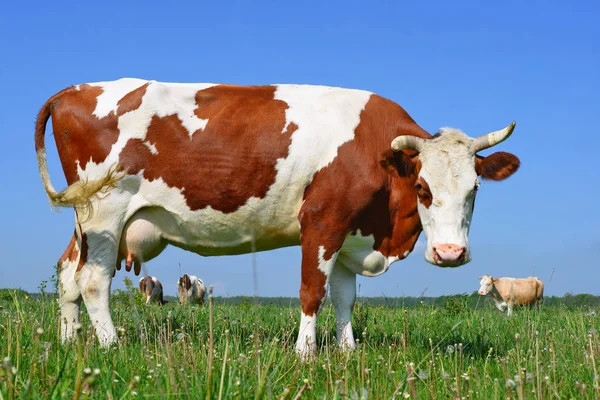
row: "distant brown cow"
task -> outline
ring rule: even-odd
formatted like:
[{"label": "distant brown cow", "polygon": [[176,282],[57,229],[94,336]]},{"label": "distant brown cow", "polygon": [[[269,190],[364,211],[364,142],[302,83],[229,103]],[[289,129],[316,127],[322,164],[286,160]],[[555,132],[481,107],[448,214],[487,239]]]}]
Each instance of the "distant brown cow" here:
[{"label": "distant brown cow", "polygon": [[531,306],[543,303],[543,294],[544,286],[541,280],[535,277],[530,277],[522,279],[505,277],[501,278],[494,278],[489,275],[484,275],[478,278],[481,285],[478,293],[483,296],[491,294],[498,309],[503,312],[508,307],[508,316],[512,315],[512,312],[515,305],[527,305]]},{"label": "distant brown cow", "polygon": [[164,304],[163,295],[163,288],[161,282],[155,277],[147,276],[140,279],[139,286],[141,293],[145,296],[146,300],[146,304],[153,302],[161,304]]}]

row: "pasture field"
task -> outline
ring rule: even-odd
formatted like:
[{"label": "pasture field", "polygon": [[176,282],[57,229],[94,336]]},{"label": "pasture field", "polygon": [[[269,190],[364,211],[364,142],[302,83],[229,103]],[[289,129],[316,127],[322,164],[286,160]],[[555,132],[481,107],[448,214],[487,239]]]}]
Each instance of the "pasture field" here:
[{"label": "pasture field", "polygon": [[173,302],[160,306],[143,306],[141,296],[132,289],[112,295],[112,315],[121,337],[118,345],[103,349],[97,345],[84,309],[83,328],[75,342],[62,346],[59,337],[59,309],[56,299],[48,295],[35,300],[14,292],[0,300],[0,354],[3,358],[0,370],[0,399],[34,398],[115,399],[134,398],[231,399],[402,399],[407,398],[430,399],[501,399],[599,398],[598,369],[600,319],[588,308],[545,307],[540,310],[517,310],[513,318],[507,318],[486,301],[474,309],[457,300],[441,307],[424,304],[404,309],[401,299],[393,299],[394,306],[375,306],[361,301],[356,304],[353,323],[355,335],[359,340],[358,349],[349,353],[338,352],[335,342],[335,321],[333,307],[328,303],[320,316],[318,329],[319,351],[314,362],[300,363],[294,351],[300,312],[298,306],[256,305],[251,301],[238,305],[225,304],[216,299],[210,307],[182,307]]}]

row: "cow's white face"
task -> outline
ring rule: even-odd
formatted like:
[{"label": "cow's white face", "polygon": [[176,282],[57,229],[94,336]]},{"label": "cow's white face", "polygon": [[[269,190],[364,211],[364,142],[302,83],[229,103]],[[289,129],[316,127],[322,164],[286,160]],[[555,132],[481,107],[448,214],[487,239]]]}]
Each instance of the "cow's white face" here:
[{"label": "cow's white face", "polygon": [[489,275],[484,275],[480,277],[479,276],[480,286],[480,287],[478,291],[478,294],[484,296],[486,295],[492,290],[493,286],[493,278]]},{"label": "cow's white face", "polygon": [[446,267],[455,267],[471,261],[468,238],[475,198],[479,182],[475,168],[475,155],[471,139],[458,130],[443,129],[438,137],[424,142],[419,155],[421,166],[416,183],[418,195],[418,211],[427,243],[425,254],[426,260],[433,264]]},{"label": "cow's white face", "polygon": [[459,130],[444,127],[440,133],[428,139],[405,135],[399,136],[392,141],[392,150],[398,152],[405,149],[417,151],[416,155],[401,155],[403,165],[408,164],[417,175],[415,186],[417,193],[417,207],[422,227],[427,240],[425,259],[432,264],[443,267],[455,267],[468,263],[471,259],[468,237],[474,206],[475,197],[479,186],[478,176],[492,180],[503,180],[510,176],[518,169],[520,162],[518,158],[510,153],[498,152],[485,157],[479,156],[477,152],[491,147],[509,137],[515,127],[514,123],[503,129],[472,139]]}]

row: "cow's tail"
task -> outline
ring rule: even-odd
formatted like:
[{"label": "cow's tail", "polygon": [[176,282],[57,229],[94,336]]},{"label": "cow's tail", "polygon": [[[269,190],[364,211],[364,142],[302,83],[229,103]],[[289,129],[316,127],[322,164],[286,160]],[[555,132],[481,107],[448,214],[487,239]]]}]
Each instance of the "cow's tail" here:
[{"label": "cow's tail", "polygon": [[39,113],[37,118],[35,132],[35,144],[38,166],[43,185],[49,199],[52,208],[61,207],[74,207],[88,211],[87,212],[89,218],[92,214],[92,200],[114,188],[125,175],[116,164],[109,168],[105,175],[98,179],[94,180],[78,180],[60,192],[56,191],[51,182],[47,167],[45,143],[45,132],[47,123],[61,95],[67,91],[73,90],[73,88],[69,88],[55,95],[46,102]]}]

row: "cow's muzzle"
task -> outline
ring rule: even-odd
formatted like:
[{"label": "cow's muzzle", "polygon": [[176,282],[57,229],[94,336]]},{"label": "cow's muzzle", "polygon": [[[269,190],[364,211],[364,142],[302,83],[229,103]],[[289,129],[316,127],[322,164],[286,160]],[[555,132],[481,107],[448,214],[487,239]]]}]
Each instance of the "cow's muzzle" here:
[{"label": "cow's muzzle", "polygon": [[433,257],[435,264],[440,266],[447,267],[452,267],[459,266],[465,263],[466,253],[466,247],[453,244],[441,244],[433,247]]}]

